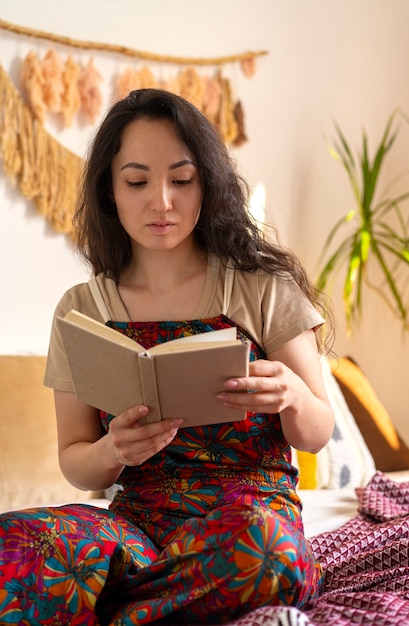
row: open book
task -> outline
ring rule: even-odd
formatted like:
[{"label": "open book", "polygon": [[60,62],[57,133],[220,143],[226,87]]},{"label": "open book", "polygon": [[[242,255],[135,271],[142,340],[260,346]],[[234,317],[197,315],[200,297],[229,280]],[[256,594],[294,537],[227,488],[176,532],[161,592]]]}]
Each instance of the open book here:
[{"label": "open book", "polygon": [[249,345],[238,340],[235,328],[217,330],[168,341],[147,350],[133,340],[119,332],[73,309],[57,321],[65,348],[75,393],[79,399],[90,405],[114,415],[134,405],[145,404],[151,409],[145,421],[150,422],[168,418],[184,418],[184,426],[208,424],[242,420],[246,417],[246,413],[226,407],[216,398],[216,394],[224,390],[224,383],[228,378],[248,376]]}]

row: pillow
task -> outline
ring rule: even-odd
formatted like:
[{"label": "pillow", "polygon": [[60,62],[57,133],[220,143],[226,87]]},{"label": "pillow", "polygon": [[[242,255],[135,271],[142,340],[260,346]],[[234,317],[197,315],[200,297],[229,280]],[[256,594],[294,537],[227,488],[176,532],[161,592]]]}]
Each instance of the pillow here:
[{"label": "pillow", "polygon": [[370,451],[374,459],[376,468],[383,472],[388,472],[409,469],[409,449],[398,434],[386,409],[381,402],[370,383],[357,364],[347,357],[343,357],[339,359],[330,361],[332,371]]},{"label": "pillow", "polygon": [[347,489],[352,490],[358,487],[365,486],[375,473],[376,469],[373,458],[354,419],[337,382],[331,371],[329,362],[324,356],[321,360],[321,367],[325,386],[335,418],[335,425],[333,434],[330,440],[316,456],[303,452],[295,451],[294,458],[299,470],[299,489]]},{"label": "pillow", "polygon": [[[330,440],[323,450],[318,453],[318,484],[328,488],[354,488],[366,485],[376,472],[374,460],[370,451],[356,423],[353,415],[349,408],[335,377],[332,373],[329,361],[322,357],[321,362],[325,387],[335,416],[335,425],[333,434]],[[320,466],[326,471],[325,465],[328,461],[329,476],[320,475]]]},{"label": "pillow", "polygon": [[317,459],[316,455],[308,452],[296,450],[292,449],[292,459],[293,465],[297,467],[299,474],[298,489],[306,490],[317,489]]},{"label": "pillow", "polygon": [[56,423],[53,394],[51,390],[43,386],[43,379],[46,356],[0,356],[0,511],[48,504],[82,500],[88,500],[91,494],[72,487],[65,478],[60,470],[58,460]]}]

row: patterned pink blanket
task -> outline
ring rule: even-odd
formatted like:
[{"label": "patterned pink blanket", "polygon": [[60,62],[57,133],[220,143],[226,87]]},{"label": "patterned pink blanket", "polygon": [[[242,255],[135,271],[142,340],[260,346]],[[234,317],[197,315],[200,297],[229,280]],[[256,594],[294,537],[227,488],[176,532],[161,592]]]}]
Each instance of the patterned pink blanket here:
[{"label": "patterned pink blanket", "polygon": [[321,534],[311,539],[313,551],[322,564],[325,572],[325,581],[321,596],[303,612],[291,607],[269,608],[258,609],[228,626],[347,626],[359,624],[371,626],[409,626],[409,483],[397,484],[378,472],[364,489],[357,490],[359,505],[357,515],[336,531]]}]

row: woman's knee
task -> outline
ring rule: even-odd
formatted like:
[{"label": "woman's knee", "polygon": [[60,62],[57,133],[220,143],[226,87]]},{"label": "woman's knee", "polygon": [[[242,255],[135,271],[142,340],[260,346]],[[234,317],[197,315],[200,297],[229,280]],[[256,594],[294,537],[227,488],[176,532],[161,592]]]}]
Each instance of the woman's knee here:
[{"label": "woman's knee", "polygon": [[260,513],[264,523],[259,523],[259,519],[254,515],[252,522],[238,535],[234,550],[234,561],[237,567],[237,582],[239,581],[244,596],[264,597],[267,602],[275,604],[298,604],[304,595],[315,586],[315,580],[318,574],[315,561],[302,534],[297,531],[291,523],[281,516],[267,510],[267,513]]}]

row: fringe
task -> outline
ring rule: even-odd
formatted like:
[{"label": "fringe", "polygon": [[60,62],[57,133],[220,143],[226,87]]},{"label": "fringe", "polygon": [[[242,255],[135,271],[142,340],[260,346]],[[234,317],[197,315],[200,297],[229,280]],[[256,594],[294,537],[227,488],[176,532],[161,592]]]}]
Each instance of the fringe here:
[{"label": "fringe", "polygon": [[5,71],[0,64],[0,154],[6,174],[26,198],[32,201],[39,213],[44,216],[57,232],[72,234],[72,221],[82,168],[82,159],[70,151],[53,138],[35,118]]}]

